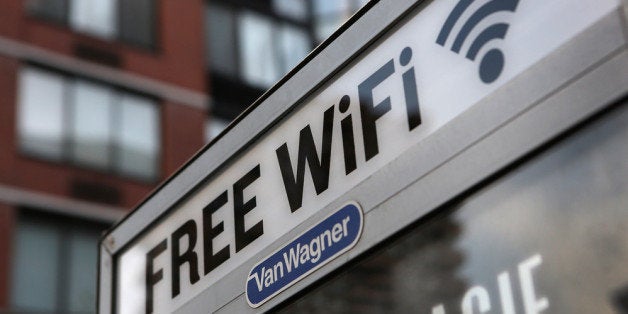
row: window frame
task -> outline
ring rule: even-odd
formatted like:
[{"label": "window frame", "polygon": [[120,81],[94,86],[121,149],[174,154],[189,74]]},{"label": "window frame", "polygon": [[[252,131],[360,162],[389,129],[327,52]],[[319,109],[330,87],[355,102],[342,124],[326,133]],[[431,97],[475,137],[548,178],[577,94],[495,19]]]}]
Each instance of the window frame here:
[{"label": "window frame", "polygon": [[[235,57],[235,65],[233,74],[227,74],[216,71],[220,76],[229,76],[233,79],[245,84],[255,86],[264,90],[269,87],[261,87],[247,81],[242,71],[243,66],[241,58],[242,52],[242,47],[237,43],[241,40],[242,26],[242,17],[248,14],[257,17],[261,17],[270,24],[273,31],[272,36],[273,46],[273,54],[277,57],[276,53],[280,50],[279,44],[281,40],[278,32],[287,27],[300,31],[305,35],[305,39],[309,42],[311,51],[315,46],[316,42],[312,27],[312,1],[306,1],[307,10],[306,19],[301,21],[288,15],[283,15],[275,11],[271,5],[267,6],[255,3],[251,3],[244,1],[235,1],[215,0],[205,2],[205,9],[214,6],[220,7],[221,9],[229,12],[232,18],[230,27],[234,31],[229,35],[233,38],[232,52]],[[286,69],[282,60],[276,59],[277,71],[284,74],[291,69]],[[214,71],[211,67],[211,60],[205,60],[205,64],[209,69],[210,75],[215,75]],[[207,23],[207,15],[204,15],[204,22]],[[207,41],[209,34],[205,34]]]},{"label": "window frame", "polygon": [[[58,278],[57,282],[53,283],[56,287],[55,296],[54,312],[69,312],[71,304],[71,297],[68,293],[71,285],[71,280],[66,280],[71,273],[71,257],[69,253],[73,250],[71,240],[72,236],[86,231],[98,235],[109,228],[110,224],[87,219],[51,213],[44,209],[27,207],[19,207],[15,225],[15,229],[19,228],[21,222],[25,221],[45,224],[55,230],[55,235],[59,240],[57,267]],[[15,275],[16,266],[15,259],[17,248],[16,237],[13,238],[12,245],[11,265],[8,269],[13,277]],[[15,291],[11,289],[8,299],[8,303],[9,309],[15,310],[23,310],[18,308],[14,308],[14,295]],[[97,283],[98,273],[98,269],[95,270],[94,287],[95,297],[94,302],[98,297],[98,288]],[[24,310],[28,311],[32,309],[25,308]],[[16,281],[15,276],[11,282]],[[99,266],[95,263],[94,268]]]},{"label": "window frame", "polygon": [[[305,39],[310,45],[309,51],[313,50],[317,43],[313,29],[312,11],[313,5],[311,0],[305,0],[306,10],[306,20],[300,20],[288,15],[283,15],[275,11],[271,1],[257,1],[235,0],[231,1],[225,0],[205,0],[205,9],[216,6],[231,13],[232,18],[231,25],[232,31],[231,35],[233,49],[232,53],[235,65],[233,73],[229,74],[214,70],[210,60],[206,58],[205,64],[209,78],[208,87],[210,91],[218,89],[214,83],[218,82],[222,85],[232,85],[241,87],[247,92],[231,97],[216,97],[212,104],[222,107],[234,107],[239,108],[238,112],[242,111],[260,95],[271,86],[263,86],[248,81],[243,73],[242,48],[238,43],[240,39],[241,27],[240,23],[242,15],[247,12],[256,15],[261,16],[269,21],[274,31],[272,35],[273,45],[273,52],[279,76],[274,82],[286,75],[291,68],[287,70],[284,63],[277,54],[280,50],[279,45],[281,41],[279,31],[286,27],[292,27],[306,35]],[[218,116],[225,119],[232,120],[238,115],[230,112],[234,111],[224,108],[212,108],[211,116]],[[207,23],[207,14],[204,14],[204,23]],[[209,34],[205,34],[205,40],[209,40]]]},{"label": "window frame", "polygon": [[[158,97],[107,82],[57,69],[52,67],[32,62],[25,62],[17,73],[18,77],[25,69],[33,69],[55,75],[63,82],[62,125],[61,153],[59,158],[50,157],[40,153],[26,150],[22,147],[20,126],[16,125],[15,130],[16,148],[18,155],[24,158],[45,161],[80,169],[114,175],[121,178],[146,183],[156,183],[164,173],[162,165],[163,157],[163,115],[161,101]],[[109,123],[112,132],[109,136],[106,149],[108,156],[106,166],[102,167],[76,161],[73,155],[74,144],[73,125],[76,113],[74,109],[76,104],[72,93],[76,83],[81,81],[104,87],[110,90],[112,95],[108,110],[113,117]],[[120,100],[125,94],[134,97],[139,97],[149,101],[154,109],[158,131],[156,137],[157,148],[154,156],[155,164],[154,172],[145,176],[139,176],[123,171],[117,163],[119,151],[115,133],[119,125],[115,115],[121,112],[121,104]],[[16,98],[15,105],[17,109],[16,115],[20,115],[19,108],[22,104],[20,99]],[[24,87],[18,85],[18,89]]]},{"label": "window frame", "polygon": [[37,11],[29,8],[25,1],[24,8],[24,14],[28,17],[37,20],[55,24],[66,28],[76,34],[89,37],[106,42],[117,43],[121,43],[129,47],[138,48],[150,51],[155,51],[159,49],[160,45],[160,28],[158,22],[162,14],[161,11],[160,0],[151,0],[152,2],[150,13],[151,24],[150,39],[150,44],[145,44],[126,39],[122,36],[123,30],[121,18],[123,14],[122,5],[122,0],[116,1],[113,13],[115,16],[115,21],[113,24],[114,32],[111,37],[100,36],[96,34],[81,30],[72,24],[70,14],[73,0],[61,0],[64,4],[64,12],[62,18],[55,18],[48,14]]}]

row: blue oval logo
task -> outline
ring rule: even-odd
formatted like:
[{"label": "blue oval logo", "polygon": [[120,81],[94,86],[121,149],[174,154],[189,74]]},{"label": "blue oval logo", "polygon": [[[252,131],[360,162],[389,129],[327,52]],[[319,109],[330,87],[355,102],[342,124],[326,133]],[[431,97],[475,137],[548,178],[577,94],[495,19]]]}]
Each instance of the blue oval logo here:
[{"label": "blue oval logo", "polygon": [[294,239],[289,243],[272,254],[254,266],[249,273],[245,288],[247,301],[251,307],[258,307],[276,295],[353,247],[358,242],[363,226],[363,217],[361,209],[357,203],[349,203]]}]

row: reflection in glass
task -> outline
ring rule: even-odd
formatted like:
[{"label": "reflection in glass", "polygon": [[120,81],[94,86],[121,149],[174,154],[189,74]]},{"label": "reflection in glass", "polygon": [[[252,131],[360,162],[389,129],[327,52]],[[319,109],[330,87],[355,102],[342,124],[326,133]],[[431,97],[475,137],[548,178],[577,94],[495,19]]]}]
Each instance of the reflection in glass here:
[{"label": "reflection in glass", "polygon": [[26,68],[20,72],[18,125],[21,151],[53,159],[58,159],[62,158],[63,132],[64,80],[60,76],[41,70]]},{"label": "reflection in glass", "polygon": [[382,313],[386,312],[405,313],[430,313],[426,311],[417,311],[420,304],[428,304],[434,300],[453,300],[463,293],[467,286],[463,278],[458,275],[458,268],[464,261],[463,256],[454,245],[460,231],[460,224],[450,219],[443,219],[424,227],[421,233],[405,239],[380,253],[376,258],[369,259],[353,267],[345,274],[288,307],[283,312],[290,313]]},{"label": "reflection in glass", "polygon": [[481,307],[492,313],[513,312],[572,313],[613,313],[625,311],[628,303],[628,270],[625,266],[628,261],[628,168],[626,162],[628,150],[628,107],[625,103],[596,121],[453,206],[442,210],[439,215],[415,228],[411,233],[288,307],[286,311],[338,313],[345,312],[442,313],[459,313],[464,309],[476,311]]},{"label": "reflection in glass", "polygon": [[71,102],[74,108],[72,111],[74,114],[72,121],[72,136],[73,141],[72,150],[72,157],[77,163],[95,167],[104,168],[109,165],[109,144],[112,132],[111,128],[112,124],[110,110],[113,100],[113,94],[111,89],[104,86],[90,83],[83,81],[79,81],[73,84]]}]

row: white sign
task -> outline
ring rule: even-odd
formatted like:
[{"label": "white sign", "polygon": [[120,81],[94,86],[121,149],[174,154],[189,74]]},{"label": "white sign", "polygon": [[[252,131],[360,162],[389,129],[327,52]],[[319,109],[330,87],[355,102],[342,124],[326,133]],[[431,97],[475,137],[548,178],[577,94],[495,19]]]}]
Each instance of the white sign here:
[{"label": "white sign", "polygon": [[[619,5],[618,0],[490,1],[464,1],[434,1],[365,52],[235,160],[223,171],[185,200],[157,225],[143,233],[118,259],[116,284],[116,313],[169,313],[181,306],[345,193],[482,99],[578,34]],[[248,278],[242,278],[242,287]]]}]

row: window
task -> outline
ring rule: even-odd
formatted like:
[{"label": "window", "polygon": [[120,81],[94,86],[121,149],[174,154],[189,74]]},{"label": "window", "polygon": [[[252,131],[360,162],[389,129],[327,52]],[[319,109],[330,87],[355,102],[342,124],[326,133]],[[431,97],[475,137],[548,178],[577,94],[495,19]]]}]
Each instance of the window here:
[{"label": "window", "polygon": [[279,80],[305,58],[317,41],[321,41],[331,34],[347,18],[368,0],[283,0],[249,1],[208,0],[205,10],[206,62],[209,68],[210,84],[209,89],[212,95],[212,119],[218,116],[223,119],[230,120],[234,118],[271,86]]},{"label": "window", "polygon": [[30,15],[68,25],[74,30],[108,40],[118,39],[124,42],[145,47],[153,47],[155,39],[156,7],[154,0],[135,0],[131,1],[115,0],[27,0],[26,9]]},{"label": "window", "polygon": [[116,0],[99,0],[95,1],[73,0],[70,4],[70,25],[76,30],[106,39],[110,39],[114,37],[116,31],[115,27],[116,21],[115,9],[116,5]]},{"label": "window", "polygon": [[314,42],[311,31],[310,0],[237,1],[210,0],[205,7],[206,60],[211,78],[209,88],[212,94],[211,119],[207,125],[206,138],[209,142],[226,124],[238,115],[266,90],[301,61],[310,51]]},{"label": "window", "polygon": [[79,221],[68,220],[24,210],[19,215],[14,238],[11,289],[11,307],[15,312],[60,313],[94,313],[94,307],[96,296],[97,256],[99,235],[108,226]]},{"label": "window", "polygon": [[287,24],[281,26],[278,33],[279,37],[276,49],[277,49],[276,55],[278,55],[282,73],[287,73],[293,68],[309,53],[311,44],[306,32],[302,29]]},{"label": "window", "polygon": [[124,42],[130,43],[146,47],[153,47],[155,43],[156,4],[156,0],[119,0],[119,23],[120,31],[119,38]]},{"label": "window", "polygon": [[64,93],[66,82],[50,72],[30,70],[22,71],[20,79],[19,100],[20,101],[18,123],[20,131],[20,145],[23,152],[30,153],[35,153],[51,159],[57,160],[62,158],[62,149],[64,137],[63,123],[64,119]]},{"label": "window", "polygon": [[235,17],[232,11],[221,6],[206,6],[206,17],[205,30],[207,38],[206,43],[206,57],[211,70],[215,71],[230,77],[237,76],[237,58],[234,54],[236,50],[234,37]]},{"label": "window", "polygon": [[111,86],[32,67],[22,69],[20,77],[18,123],[18,131],[20,150],[26,154],[56,161],[67,161],[74,164],[146,180],[157,180],[159,166],[160,136],[159,111],[153,99],[126,92]]},{"label": "window", "polygon": [[310,50],[313,42],[307,30],[307,8],[305,0],[297,1],[273,1],[272,6],[264,10],[241,7],[237,8],[222,4],[209,3],[206,10],[206,18],[205,29],[207,36],[207,61],[211,71],[256,87],[260,89],[266,89],[278,80],[307,55]]},{"label": "window", "polygon": [[71,119],[72,128],[70,136],[73,141],[71,148],[71,159],[80,164],[100,168],[106,168],[109,162],[109,158],[108,154],[109,148],[109,140],[112,136],[112,116],[110,112],[111,105],[114,101],[114,95],[113,90],[105,86],[89,82],[77,81],[71,90],[72,98],[70,101],[73,105],[73,116]]},{"label": "window", "polygon": [[159,141],[158,142],[159,126],[159,117],[155,106],[149,99],[129,94],[122,94],[120,98],[118,117],[120,132],[116,133],[115,141],[117,148],[117,157],[115,161],[118,170],[122,173],[128,174],[137,177],[142,177],[148,174],[149,178],[155,175],[158,163]]},{"label": "window", "polygon": [[26,10],[31,15],[57,22],[61,22],[62,23],[66,20],[67,16],[68,9],[66,0],[26,0]]}]

